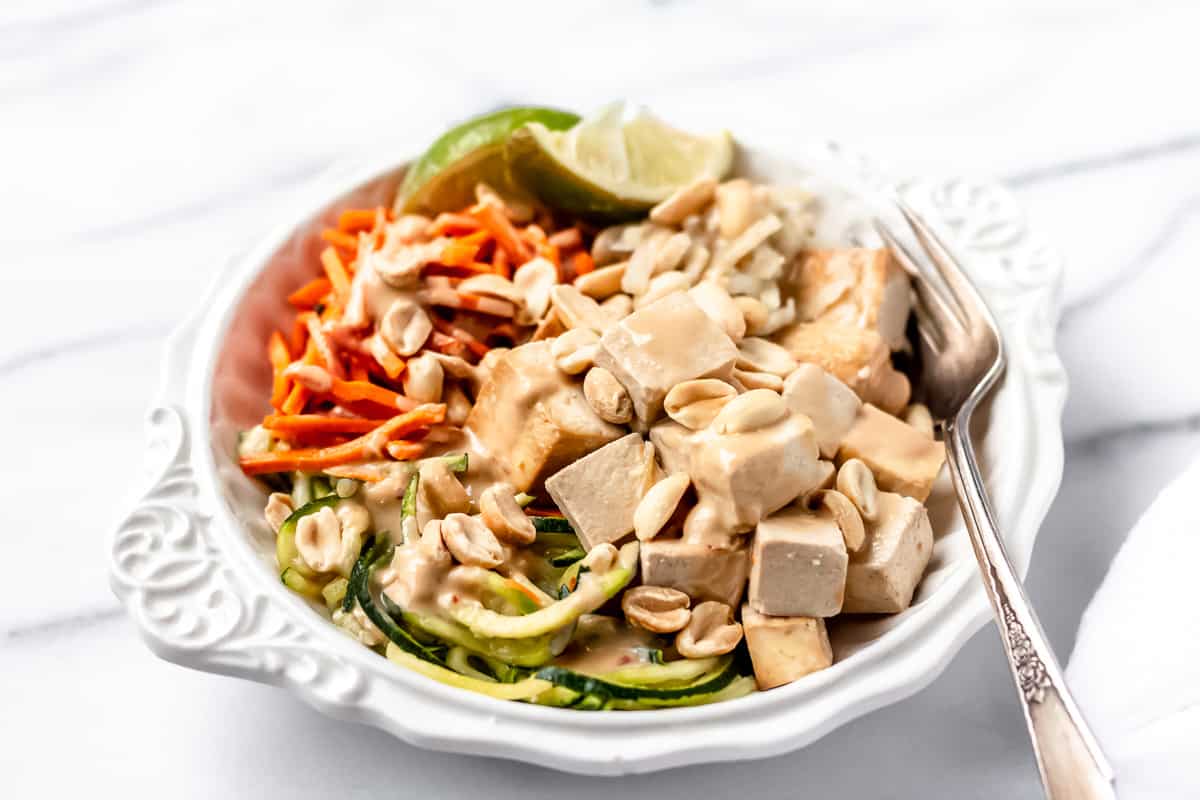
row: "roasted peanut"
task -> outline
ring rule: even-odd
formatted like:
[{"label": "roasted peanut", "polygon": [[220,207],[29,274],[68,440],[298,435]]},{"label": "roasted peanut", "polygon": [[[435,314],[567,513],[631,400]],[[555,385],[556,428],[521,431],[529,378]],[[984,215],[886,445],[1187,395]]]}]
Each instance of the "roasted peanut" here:
[{"label": "roasted peanut", "polygon": [[741,625],[733,620],[733,613],[728,605],[715,601],[704,601],[691,610],[691,619],[676,637],[675,645],[680,654],[687,658],[704,658],[731,652],[741,640],[743,633]]},{"label": "roasted peanut", "polygon": [[653,222],[665,225],[679,225],[688,216],[700,211],[712,201],[716,187],[716,182],[710,178],[700,178],[678,189],[650,210],[649,219]]},{"label": "roasted peanut", "polygon": [[878,490],[874,476],[869,467],[861,460],[854,458],[843,463],[838,472],[836,485],[838,491],[847,497],[857,508],[863,519],[875,522],[878,512]]},{"label": "roasted peanut", "polygon": [[591,407],[601,419],[614,424],[626,424],[632,419],[633,413],[632,400],[626,389],[609,370],[599,367],[592,367],[586,374],[583,387],[585,397]]},{"label": "roasted peanut", "polygon": [[577,375],[592,367],[599,345],[599,337],[595,331],[590,328],[574,328],[555,338],[551,345],[551,352],[559,369],[569,375]]},{"label": "roasted peanut", "polygon": [[620,262],[607,266],[598,268],[589,273],[578,276],[574,281],[574,286],[583,294],[597,300],[602,300],[616,294],[621,291],[621,282],[628,262]]},{"label": "roasted peanut", "polygon": [[726,290],[720,286],[709,281],[704,281],[693,286],[688,293],[705,314],[720,326],[735,343],[741,341],[746,331],[746,321],[740,309]]},{"label": "roasted peanut", "polygon": [[738,396],[725,405],[717,415],[712,424],[717,432],[723,434],[735,434],[748,432],[770,426],[786,416],[790,411],[778,393],[766,389],[754,389]]},{"label": "roasted peanut", "polygon": [[518,306],[522,306],[525,302],[525,293],[513,283],[500,275],[488,274],[482,274],[470,277],[460,283],[457,288],[459,292],[496,297],[506,300]]},{"label": "roasted peanut", "polygon": [[642,585],[626,590],[622,596],[621,606],[628,622],[633,626],[656,633],[673,633],[682,629],[690,622],[691,614],[689,609],[690,599],[687,594],[675,589],[667,587]]},{"label": "roasted peanut", "polygon": [[480,514],[483,521],[499,539],[515,544],[530,544],[536,539],[536,532],[532,522],[516,502],[515,497],[516,490],[510,483],[498,483],[484,490],[479,499]]},{"label": "roasted peanut", "polygon": [[523,303],[518,310],[516,321],[521,324],[530,325],[538,323],[545,315],[550,306],[550,293],[558,280],[558,272],[554,264],[543,258],[537,257],[518,267],[513,275],[513,286],[523,295]]},{"label": "roasted peanut", "polygon": [[742,295],[733,297],[734,302],[742,312],[745,324],[746,335],[756,335],[762,332],[768,322],[771,312],[761,301],[753,297]]},{"label": "roasted peanut", "polygon": [[424,310],[415,302],[408,298],[399,298],[392,303],[380,321],[379,328],[380,336],[396,354],[407,357],[417,352],[424,344],[433,330],[432,322]]},{"label": "roasted peanut", "polygon": [[779,393],[783,388],[783,379],[777,375],[766,372],[747,371],[735,368],[732,373],[734,378],[741,383],[745,389],[765,389]]},{"label": "roasted peanut", "polygon": [[813,493],[808,500],[810,507],[822,507],[831,514],[842,535],[847,549],[853,552],[858,552],[865,542],[865,528],[862,517],[856,506],[841,491],[831,490],[822,490]]},{"label": "roasted peanut", "polygon": [[572,285],[559,284],[554,286],[550,293],[552,307],[567,329],[587,328],[600,335],[614,323],[612,317],[604,311],[594,299],[586,296]]},{"label": "roasted peanut", "polygon": [[670,475],[654,484],[639,501],[634,513],[634,529],[637,540],[647,541],[655,537],[668,522],[691,483],[689,476],[685,473],[681,472]]},{"label": "roasted peanut", "polygon": [[736,366],[741,370],[771,373],[783,379],[796,368],[797,362],[788,350],[766,339],[755,337],[746,337],[739,342]]},{"label": "roasted peanut", "polygon": [[686,291],[691,285],[691,281],[682,273],[675,270],[657,275],[651,280],[645,293],[635,299],[633,304],[635,309],[639,309],[675,292]]},{"label": "roasted peanut", "polygon": [[443,391],[444,373],[442,366],[433,353],[425,352],[415,358],[410,359],[402,377],[403,384],[406,396],[421,403],[435,403],[441,400]]},{"label": "roasted peanut", "polygon": [[452,513],[442,520],[441,534],[447,548],[458,562],[465,565],[481,567],[487,569],[501,565],[504,559],[504,551],[497,538],[484,522],[477,516],[471,516],[461,513]]},{"label": "roasted peanut", "polygon": [[290,495],[279,492],[273,492],[269,496],[264,515],[272,531],[277,533],[284,522],[294,511],[294,504]]},{"label": "roasted peanut", "polygon": [[715,418],[724,406],[730,402],[737,394],[737,390],[728,383],[717,379],[696,379],[679,383],[668,392],[664,401],[664,409],[671,419],[693,430],[697,430],[707,427]]},{"label": "roasted peanut", "polygon": [[916,429],[929,438],[934,438],[934,426],[932,416],[929,410],[925,405],[918,403],[913,403],[905,411],[903,417],[905,422]]},{"label": "roasted peanut", "polygon": [[465,512],[470,509],[470,497],[461,483],[443,460],[435,458],[424,461],[419,468],[418,501],[433,517],[445,517],[448,513]]}]

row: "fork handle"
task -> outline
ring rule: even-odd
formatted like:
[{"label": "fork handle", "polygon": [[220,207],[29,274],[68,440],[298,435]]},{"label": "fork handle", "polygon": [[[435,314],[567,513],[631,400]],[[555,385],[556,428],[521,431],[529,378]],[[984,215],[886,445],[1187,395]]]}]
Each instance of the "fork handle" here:
[{"label": "fork handle", "polygon": [[1059,665],[1007,555],[995,523],[969,435],[969,423],[972,407],[966,407],[956,418],[942,425],[949,467],[966,524],[1023,709],[1046,796],[1052,800],[1088,800],[1114,797],[1112,770],[1067,688]]}]

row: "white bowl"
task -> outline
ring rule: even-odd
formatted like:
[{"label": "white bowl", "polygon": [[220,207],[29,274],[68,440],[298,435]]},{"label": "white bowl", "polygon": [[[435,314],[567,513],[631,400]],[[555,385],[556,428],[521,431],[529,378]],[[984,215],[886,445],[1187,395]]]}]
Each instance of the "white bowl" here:
[{"label": "white bowl", "polygon": [[[642,772],[694,763],[766,757],[799,748],[855,717],[915,693],[942,672],[962,644],[989,616],[973,555],[945,482],[930,501],[937,538],[933,560],[912,608],[893,617],[837,622],[832,628],[837,660],[833,666],[782,688],[711,706],[638,712],[589,713],[500,701],[445,686],[392,664],[339,632],[317,609],[281,585],[273,562],[273,540],[262,519],[263,492],[236,467],[236,433],[260,420],[270,390],[265,344],[270,329],[291,325],[285,295],[316,271],[320,229],[334,220],[339,207],[386,204],[403,169],[389,153],[321,190],[278,228],[222,274],[197,310],[168,341],[161,386],[149,417],[148,465],[153,480],[112,536],[111,584],[151,649],[162,658],[190,667],[286,687],[331,716],[373,724],[421,747],[517,759],[591,775]],[[1001,321],[1011,362],[982,427],[978,450],[1000,524],[1016,568],[1023,574],[1040,524],[1059,485],[1062,467],[1061,415],[1067,380],[1053,347],[1061,269],[1055,256],[1030,234],[1005,191],[964,181],[888,183],[865,161],[833,143],[796,147],[788,161],[743,147],[741,172],[815,188],[826,207],[819,236],[832,244],[867,237],[865,198],[887,185],[894,185],[953,241]]]}]

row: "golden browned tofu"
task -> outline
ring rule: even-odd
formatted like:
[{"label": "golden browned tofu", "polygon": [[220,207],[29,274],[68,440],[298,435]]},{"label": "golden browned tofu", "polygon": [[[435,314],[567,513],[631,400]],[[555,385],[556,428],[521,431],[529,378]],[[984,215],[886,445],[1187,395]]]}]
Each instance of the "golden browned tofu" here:
[{"label": "golden browned tofu", "polygon": [[626,433],[625,429],[604,421],[594,412],[585,398],[581,382],[572,379],[556,368],[548,341],[537,341],[517,347],[500,357],[483,385],[465,425],[503,469],[505,479],[519,491],[540,491],[546,478],[565,466]]},{"label": "golden browned tofu", "polygon": [[788,350],[799,362],[815,364],[845,383],[865,402],[874,404],[891,413],[899,413],[907,404],[911,395],[911,387],[907,377],[892,366],[889,347],[877,331],[837,322],[819,321],[796,323],[780,331],[775,337],[778,343]]},{"label": "golden browned tofu", "polygon": [[667,539],[656,539],[640,544],[641,581],[646,585],[673,588],[688,594],[694,603],[710,600],[718,601],[735,608],[741,600],[747,580],[749,565],[749,551],[744,547],[727,548]]},{"label": "golden browned tofu", "polygon": [[890,350],[900,349],[904,344],[905,327],[911,304],[909,277],[885,249],[846,248],[842,249],[809,251],[800,261],[796,275],[797,319],[803,322],[824,321],[876,332]]},{"label": "golden browned tofu", "polygon": [[909,496],[924,503],[945,461],[945,448],[943,443],[933,440],[905,422],[867,403],[862,407],[854,424],[845,435],[838,452],[839,464],[854,458],[860,459],[870,468],[880,489]]},{"label": "golden browned tofu", "polygon": [[867,523],[865,545],[857,552],[850,555],[843,613],[896,613],[909,607],[916,587],[921,579],[932,554],[933,536],[926,508],[914,499],[890,492],[881,492],[879,496],[879,507],[876,521]]},{"label": "golden browned tofu", "polygon": [[748,605],[742,606],[742,625],[758,688],[766,690],[790,683],[804,676],[831,666],[833,662],[833,654],[824,619],[799,616],[784,617],[763,615]]}]

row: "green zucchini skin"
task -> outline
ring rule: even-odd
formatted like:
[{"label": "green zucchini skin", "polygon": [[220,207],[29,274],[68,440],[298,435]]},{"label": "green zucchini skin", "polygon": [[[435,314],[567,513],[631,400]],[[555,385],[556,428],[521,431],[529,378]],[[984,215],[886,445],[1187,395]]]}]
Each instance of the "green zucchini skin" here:
[{"label": "green zucchini skin", "polygon": [[531,516],[531,518],[535,531],[542,533],[569,533],[574,534],[574,530],[567,519],[561,516]]},{"label": "green zucchini skin", "polygon": [[669,689],[623,685],[580,673],[560,666],[547,666],[534,673],[536,677],[584,696],[592,695],[608,700],[650,701],[657,700],[666,701],[683,700],[717,692],[729,685],[739,674],[733,658],[729,658],[715,674],[689,686]]},{"label": "green zucchini skin", "polygon": [[369,585],[369,576],[374,564],[366,568],[365,577],[356,586],[356,599],[368,619],[395,645],[412,656],[443,667],[443,661],[431,648],[421,644],[379,607],[371,595]]}]

